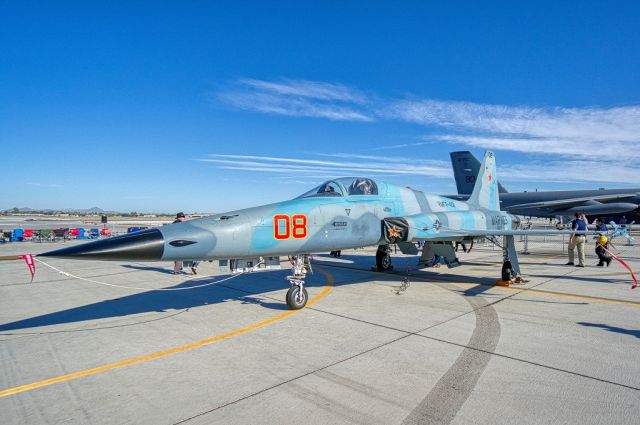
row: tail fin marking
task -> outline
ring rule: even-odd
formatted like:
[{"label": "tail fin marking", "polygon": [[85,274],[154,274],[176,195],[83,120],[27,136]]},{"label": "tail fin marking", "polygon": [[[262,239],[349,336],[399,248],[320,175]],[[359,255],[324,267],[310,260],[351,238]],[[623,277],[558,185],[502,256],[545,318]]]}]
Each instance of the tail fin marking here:
[{"label": "tail fin marking", "polygon": [[495,156],[493,152],[487,151],[482,162],[473,190],[468,201],[472,205],[493,210],[500,210],[499,193],[496,176],[496,167]]}]

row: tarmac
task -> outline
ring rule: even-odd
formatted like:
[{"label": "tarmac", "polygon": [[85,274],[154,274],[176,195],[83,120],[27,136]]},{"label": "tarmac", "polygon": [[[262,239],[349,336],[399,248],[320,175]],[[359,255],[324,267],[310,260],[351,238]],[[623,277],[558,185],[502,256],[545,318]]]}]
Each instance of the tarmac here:
[{"label": "tarmac", "polygon": [[[203,262],[197,276],[170,274],[173,264],[53,260],[37,262],[34,282],[22,261],[0,262],[0,423],[5,424],[295,424],[420,424],[637,424],[640,416],[640,288],[631,291],[631,275],[616,261],[608,268],[599,268],[590,243],[585,268],[569,267],[558,241],[545,239],[519,258],[526,283],[509,287],[493,286],[500,274],[501,251],[479,243],[470,253],[458,252],[463,266],[416,270],[417,256],[393,255],[393,273],[372,273],[374,249],[346,250],[338,260],[325,254],[313,256],[314,274],[307,280],[311,303],[301,311],[288,310],[285,302],[287,262],[282,270],[229,276],[220,274],[215,263]],[[64,244],[25,242],[0,244],[0,255],[44,252]],[[640,246],[616,245],[621,258],[640,276]]]}]

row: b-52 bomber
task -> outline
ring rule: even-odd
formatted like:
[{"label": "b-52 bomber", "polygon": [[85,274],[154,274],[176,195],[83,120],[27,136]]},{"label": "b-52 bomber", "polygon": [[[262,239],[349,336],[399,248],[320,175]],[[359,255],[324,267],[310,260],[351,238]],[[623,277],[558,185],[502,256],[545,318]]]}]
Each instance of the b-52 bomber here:
[{"label": "b-52 bomber", "polygon": [[[577,190],[521,192],[508,192],[498,181],[498,186],[500,193],[500,209],[516,215],[552,218],[570,218],[577,212],[582,212],[591,217],[604,216],[619,219],[624,215],[629,221],[640,220],[640,188],[612,189]],[[471,193],[480,168],[480,162],[468,151],[457,151],[450,154],[458,195],[445,195],[454,199],[465,200]]]},{"label": "b-52 bomber", "polygon": [[396,243],[404,253],[419,254],[414,241],[425,241],[421,259],[425,261],[439,253],[451,264],[457,261],[452,242],[479,237],[504,237],[502,279],[516,278],[520,276],[513,235],[537,233],[518,229],[519,218],[500,210],[495,158],[493,152],[486,152],[477,180],[468,201],[464,202],[366,178],[341,178],[328,181],[292,200],[219,214],[47,252],[38,256],[78,259],[149,261],[216,260],[229,264],[240,259],[249,259],[258,267],[268,257],[290,256],[293,273],[288,278],[291,285],[286,297],[290,309],[304,308],[308,298],[304,280],[310,267],[308,256],[313,253],[378,245],[376,264],[380,272],[392,268],[388,246]]}]

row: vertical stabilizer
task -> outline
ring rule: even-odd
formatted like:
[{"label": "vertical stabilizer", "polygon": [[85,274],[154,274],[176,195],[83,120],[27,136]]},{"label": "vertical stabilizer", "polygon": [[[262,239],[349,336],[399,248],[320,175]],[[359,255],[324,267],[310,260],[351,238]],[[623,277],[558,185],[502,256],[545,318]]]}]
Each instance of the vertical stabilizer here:
[{"label": "vertical stabilizer", "polygon": [[[472,193],[475,182],[480,169],[480,163],[472,153],[468,151],[456,151],[450,153],[451,162],[457,187],[458,194],[463,195],[468,195]],[[506,193],[508,192],[498,181],[498,188],[500,193]]]},{"label": "vertical stabilizer", "polygon": [[457,151],[450,153],[451,162],[453,170],[458,194],[463,195],[469,195],[472,191],[479,171],[480,165],[479,161],[468,151]]},{"label": "vertical stabilizer", "polygon": [[495,156],[493,152],[487,150],[482,163],[473,190],[468,201],[472,205],[493,210],[500,210],[499,194],[496,176],[496,167]]}]

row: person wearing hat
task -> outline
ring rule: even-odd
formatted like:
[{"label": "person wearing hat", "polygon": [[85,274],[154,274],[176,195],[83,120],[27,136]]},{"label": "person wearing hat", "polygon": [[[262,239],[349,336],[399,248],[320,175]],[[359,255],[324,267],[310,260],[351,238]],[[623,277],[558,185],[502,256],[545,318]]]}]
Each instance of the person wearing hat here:
[{"label": "person wearing hat", "polygon": [[[174,261],[174,269],[173,274],[181,274],[183,266],[190,267],[193,275],[197,275],[197,268],[200,261],[192,260],[190,261],[184,261],[186,262],[178,261]],[[173,223],[177,223],[184,222],[186,218],[184,212],[180,212],[176,214],[176,218]]]},{"label": "person wearing hat", "polygon": [[[182,270],[182,265],[183,267],[182,261],[174,261],[174,267],[173,274],[181,274]],[[184,221],[185,219],[185,214],[182,212],[178,212],[176,215],[176,219],[172,222],[175,223],[179,223]]]},{"label": "person wearing hat", "polygon": [[602,267],[606,262],[607,268],[611,264],[612,258],[605,249],[608,249],[608,238],[602,234],[597,240],[596,245],[595,252],[599,259],[597,266]]}]

